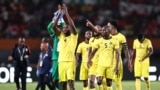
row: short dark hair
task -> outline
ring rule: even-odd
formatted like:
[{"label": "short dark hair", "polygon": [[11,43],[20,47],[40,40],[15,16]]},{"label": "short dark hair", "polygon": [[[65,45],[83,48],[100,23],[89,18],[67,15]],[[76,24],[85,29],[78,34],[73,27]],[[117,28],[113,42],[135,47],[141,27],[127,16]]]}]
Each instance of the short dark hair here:
[{"label": "short dark hair", "polygon": [[47,43],[49,43],[49,38],[45,37],[43,37],[42,40],[42,42]]},{"label": "short dark hair", "polygon": [[141,39],[145,38],[145,35],[142,33],[141,33],[137,35],[138,40],[143,40]]},{"label": "short dark hair", "polygon": [[115,27],[117,30],[118,26],[118,25],[116,21],[109,21],[109,23]]}]

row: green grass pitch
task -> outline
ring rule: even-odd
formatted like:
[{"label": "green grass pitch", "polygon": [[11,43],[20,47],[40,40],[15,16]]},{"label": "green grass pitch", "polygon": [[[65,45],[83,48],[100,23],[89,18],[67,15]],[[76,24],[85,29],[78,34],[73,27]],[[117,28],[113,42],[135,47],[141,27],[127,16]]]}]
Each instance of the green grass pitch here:
[{"label": "green grass pitch", "polygon": [[[123,90],[135,90],[135,82],[133,81],[122,81],[122,84]],[[0,83],[0,90],[16,90],[15,85],[15,83],[4,83],[6,84]],[[160,82],[156,81],[155,82],[151,82],[151,90],[160,90]],[[37,82],[32,82],[34,83],[27,83],[27,90],[35,90],[35,88],[37,84]],[[83,90],[82,82],[75,82],[75,86],[76,90]],[[146,86],[144,82],[142,80],[141,85],[141,90],[146,90],[146,87],[144,86]],[[115,85],[113,82],[113,90],[115,90]],[[46,87],[47,89],[45,90],[50,90]]]}]

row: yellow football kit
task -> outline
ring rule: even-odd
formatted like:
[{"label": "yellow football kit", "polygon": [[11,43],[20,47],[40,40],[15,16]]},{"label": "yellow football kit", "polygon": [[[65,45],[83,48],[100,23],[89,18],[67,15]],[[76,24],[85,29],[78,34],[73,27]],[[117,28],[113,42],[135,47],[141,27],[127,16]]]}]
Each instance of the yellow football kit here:
[{"label": "yellow football kit", "polygon": [[77,43],[78,38],[78,34],[76,35],[75,35],[71,33],[71,35],[66,37],[64,34],[65,33],[60,32],[62,33],[59,35],[59,44],[60,44],[59,48],[60,46],[59,50],[60,48],[59,52],[59,56],[58,60],[59,64],[59,78],[60,82],[70,80],[74,80],[75,78],[75,51]]},{"label": "yellow football kit", "polygon": [[[124,35],[120,33],[119,33],[115,35],[113,35],[111,36],[119,42],[120,56],[120,60],[118,66],[119,64],[118,70],[118,74],[114,74],[114,81],[121,80],[122,80],[123,74],[123,65],[121,56],[121,52],[123,47],[123,44],[126,43],[126,39]],[[115,62],[114,60],[114,65],[116,65],[116,57],[114,58]]]},{"label": "yellow football kit", "polygon": [[135,64],[134,63],[135,68],[134,66],[134,71],[135,77],[142,77],[140,76],[144,77],[148,77],[149,73],[149,68],[150,62],[149,57],[145,60],[141,62],[139,61],[143,59],[141,58],[144,58],[148,52],[148,49],[153,47],[152,46],[152,45],[150,40],[148,39],[146,39],[142,42],[144,43],[140,43],[137,38],[136,40],[135,38],[133,45],[133,49],[137,50],[136,51]]},{"label": "yellow football kit", "polygon": [[89,73],[88,75],[89,71],[89,70],[87,66],[88,55],[89,47],[89,42],[88,44],[84,42],[82,42],[78,45],[77,52],[78,53],[80,53],[82,57],[82,61],[80,69],[80,80],[87,80],[88,78]]},{"label": "yellow football kit", "polygon": [[111,38],[109,39],[105,39],[101,38],[95,46],[95,48],[99,49],[99,59],[97,71],[97,76],[105,76],[103,77],[113,79],[114,68],[113,64],[114,60],[114,55],[115,49],[119,49],[119,45],[116,39]]}]

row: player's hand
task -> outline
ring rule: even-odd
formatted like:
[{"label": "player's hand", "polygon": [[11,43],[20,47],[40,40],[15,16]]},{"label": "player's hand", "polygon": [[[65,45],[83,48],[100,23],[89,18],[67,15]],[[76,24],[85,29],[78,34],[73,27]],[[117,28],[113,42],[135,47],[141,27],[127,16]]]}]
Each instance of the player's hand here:
[{"label": "player's hand", "polygon": [[36,65],[37,69],[37,71],[40,67],[39,63]]},{"label": "player's hand", "polygon": [[25,55],[24,58],[27,59],[29,58],[29,55]]},{"label": "player's hand", "polygon": [[13,59],[13,57],[12,56],[8,56],[8,61],[12,61]]},{"label": "player's hand", "polygon": [[133,70],[133,65],[130,63],[128,63],[128,68],[131,73]]},{"label": "player's hand", "polygon": [[61,6],[62,5],[58,5],[58,13],[61,14],[64,12],[64,11]]},{"label": "player's hand", "polygon": [[88,68],[90,68],[92,65],[92,61],[90,59],[87,63]]},{"label": "player's hand", "polygon": [[68,13],[68,10],[66,5],[64,4],[63,3],[63,7],[62,7],[64,11],[65,14]]},{"label": "player's hand", "polygon": [[86,25],[87,27],[92,26],[94,25],[88,20],[86,20]]},{"label": "player's hand", "polygon": [[61,5],[58,5],[58,11],[62,9]]}]

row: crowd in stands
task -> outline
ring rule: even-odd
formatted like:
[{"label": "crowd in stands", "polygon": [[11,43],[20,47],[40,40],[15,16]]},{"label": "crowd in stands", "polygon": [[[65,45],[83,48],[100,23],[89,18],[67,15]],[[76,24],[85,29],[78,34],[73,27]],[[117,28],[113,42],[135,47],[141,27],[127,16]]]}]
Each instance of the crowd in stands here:
[{"label": "crowd in stands", "polygon": [[[133,37],[135,35],[140,32],[144,32],[147,36],[152,37],[160,37],[160,1],[158,0],[63,0],[63,2],[67,4],[68,7],[69,5],[69,12],[75,23],[79,31],[82,32],[88,28],[85,27],[85,23],[87,19],[91,20],[94,24],[98,24],[102,25],[106,24],[108,20],[115,20],[118,22],[119,26],[119,30],[127,36],[129,37]],[[46,36],[48,35],[46,28],[48,23],[52,20],[53,13],[57,8],[57,6],[58,0],[0,0],[0,38],[15,38],[20,36],[24,36],[30,38],[34,38]]]}]

